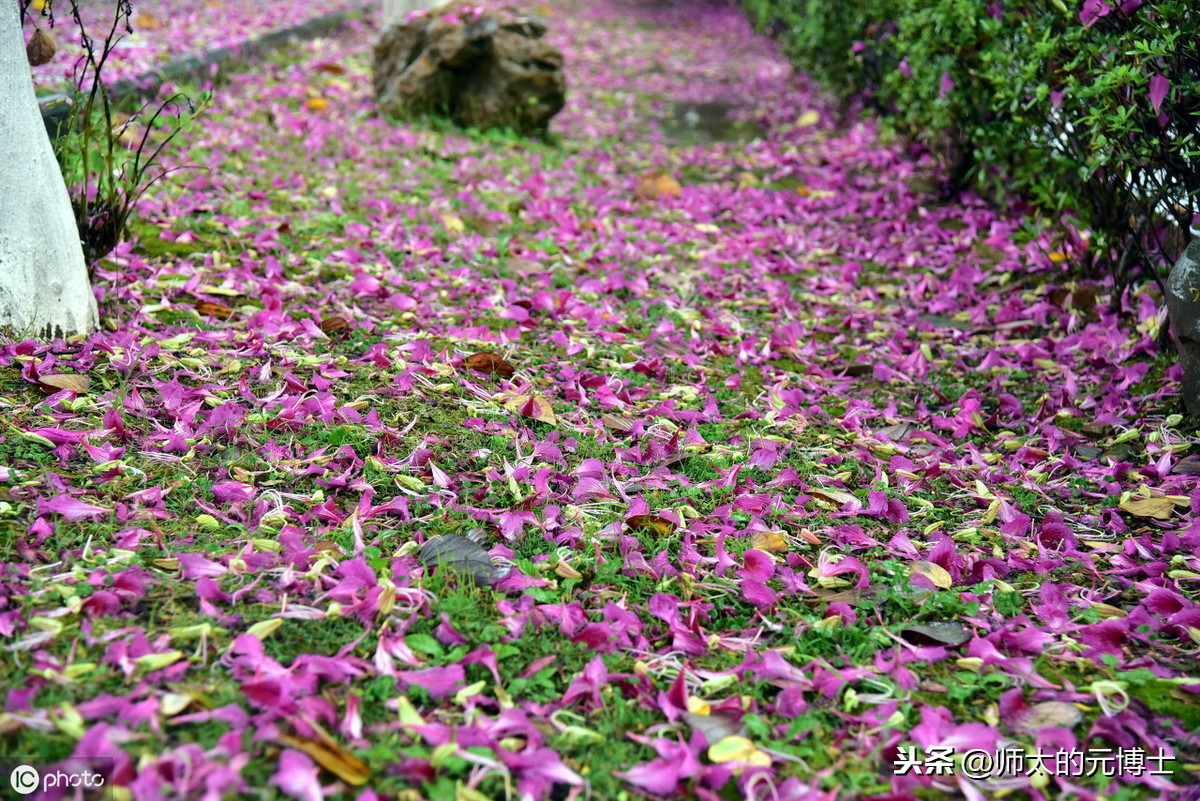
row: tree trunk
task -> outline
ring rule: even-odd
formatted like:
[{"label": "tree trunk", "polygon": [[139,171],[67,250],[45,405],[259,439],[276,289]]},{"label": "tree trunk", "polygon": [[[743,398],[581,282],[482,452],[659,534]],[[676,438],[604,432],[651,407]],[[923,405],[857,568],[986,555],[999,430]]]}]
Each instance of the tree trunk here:
[{"label": "tree trunk", "polygon": [[447,0],[382,0],[382,23],[381,28],[385,28],[391,24],[404,22],[408,14],[415,10],[434,8],[445,3]]},{"label": "tree trunk", "polygon": [[382,10],[383,12],[382,29],[394,23],[403,22],[405,17],[410,9],[408,0],[382,0]]},{"label": "tree trunk", "polygon": [[0,329],[10,336],[51,337],[93,332],[99,320],[70,199],[43,122],[31,80],[17,2],[0,0]]}]

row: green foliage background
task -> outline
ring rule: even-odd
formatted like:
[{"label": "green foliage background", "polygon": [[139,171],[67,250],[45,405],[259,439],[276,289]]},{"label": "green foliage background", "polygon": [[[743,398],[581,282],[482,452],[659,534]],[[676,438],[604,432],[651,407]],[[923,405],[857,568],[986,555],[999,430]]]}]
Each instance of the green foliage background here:
[{"label": "green foliage background", "polygon": [[[992,200],[1024,195],[1050,216],[1075,215],[1081,227],[1092,229],[1089,263],[1111,271],[1120,282],[1135,276],[1136,266],[1170,262],[1187,242],[1187,231],[1200,207],[1200,5],[1191,0],[1126,1],[1014,0],[857,0],[841,3],[813,0],[742,0],[759,27],[775,33],[796,65],[844,98],[860,98],[889,117],[897,129],[929,147],[947,163],[947,190],[972,189]],[[1170,87],[1156,112],[1149,94],[1155,75]]]}]

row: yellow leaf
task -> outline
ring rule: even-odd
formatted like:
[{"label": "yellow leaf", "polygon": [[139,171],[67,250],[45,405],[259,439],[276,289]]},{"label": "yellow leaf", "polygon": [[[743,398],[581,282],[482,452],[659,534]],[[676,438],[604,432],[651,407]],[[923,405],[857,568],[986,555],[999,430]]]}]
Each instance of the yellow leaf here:
[{"label": "yellow leaf", "polygon": [[723,738],[723,739],[708,748],[708,757],[713,763],[742,762],[757,766],[769,766],[772,762],[770,755],[760,750],[747,738],[735,735]]},{"label": "yellow leaf", "polygon": [[465,225],[462,219],[455,214],[446,212],[440,215],[444,224],[449,231],[460,234],[465,232]]},{"label": "yellow leaf", "polygon": [[943,589],[950,589],[953,584],[953,580],[950,574],[942,567],[934,563],[924,560],[920,560],[913,563],[910,568],[910,576],[914,574],[919,574],[928,578],[936,586]]},{"label": "yellow leaf", "polygon": [[350,785],[360,786],[366,783],[370,775],[368,766],[343,748],[318,727],[314,727],[319,739],[282,734],[279,738],[282,743],[306,754],[323,767]]},{"label": "yellow leaf", "polygon": [[640,531],[645,532],[654,532],[665,535],[672,533],[675,529],[674,524],[662,517],[655,515],[649,514],[645,515],[635,515],[625,520],[626,530],[632,532]]},{"label": "yellow leaf", "polygon": [[788,543],[780,533],[776,531],[756,531],[751,538],[751,547],[768,553],[781,553],[786,552],[789,548]]},{"label": "yellow leaf", "polygon": [[305,102],[307,109],[314,112],[321,112],[327,109],[329,104],[328,100],[322,97],[310,97]]},{"label": "yellow leaf", "polygon": [[801,114],[799,118],[795,121],[798,127],[807,127],[815,125],[819,122],[820,116],[818,112],[814,110],[807,110]]},{"label": "yellow leaf", "polygon": [[549,424],[554,426],[558,422],[549,403],[544,397],[532,395],[513,393],[508,396],[505,406],[511,412]]},{"label": "yellow leaf", "polygon": [[1175,505],[1173,500],[1167,496],[1158,498],[1138,499],[1131,499],[1120,504],[1119,509],[1137,517],[1148,517],[1163,520],[1169,519],[1172,515]]}]

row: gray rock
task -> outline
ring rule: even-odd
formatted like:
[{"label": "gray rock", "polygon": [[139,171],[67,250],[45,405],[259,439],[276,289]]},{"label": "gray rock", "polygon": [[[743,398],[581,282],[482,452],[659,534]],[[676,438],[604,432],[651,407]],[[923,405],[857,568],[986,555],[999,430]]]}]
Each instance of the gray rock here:
[{"label": "gray rock", "polygon": [[456,124],[481,128],[508,127],[525,134],[545,133],[552,117],[564,106],[566,89],[561,52],[544,39],[546,24],[508,9],[476,12],[470,7],[451,3],[411,21],[388,25],[375,48],[374,87],[378,107],[386,115],[404,119],[432,115],[450,117]]},{"label": "gray rock", "polygon": [[1193,240],[1171,270],[1167,284],[1167,304],[1172,337],[1176,347],[1184,373],[1182,381],[1182,396],[1185,407],[1189,415],[1200,415],[1200,238]]}]

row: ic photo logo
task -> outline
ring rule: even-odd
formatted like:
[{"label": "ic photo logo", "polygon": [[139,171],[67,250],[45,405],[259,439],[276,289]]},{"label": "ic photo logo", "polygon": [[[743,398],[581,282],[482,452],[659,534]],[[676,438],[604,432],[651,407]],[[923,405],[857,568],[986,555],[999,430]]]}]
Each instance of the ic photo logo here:
[{"label": "ic photo logo", "polygon": [[11,789],[21,795],[28,795],[39,789],[41,777],[37,769],[28,765],[17,765],[11,772],[9,776],[9,782]]}]

